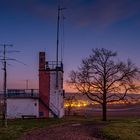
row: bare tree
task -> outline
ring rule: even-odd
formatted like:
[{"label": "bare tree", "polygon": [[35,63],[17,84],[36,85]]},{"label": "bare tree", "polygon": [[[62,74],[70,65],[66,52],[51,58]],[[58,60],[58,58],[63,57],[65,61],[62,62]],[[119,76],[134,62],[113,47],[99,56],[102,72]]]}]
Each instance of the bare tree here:
[{"label": "bare tree", "polygon": [[87,58],[83,59],[81,65],[78,69],[77,71],[72,71],[71,70],[69,83],[73,85],[80,92],[86,95],[89,99],[102,105],[102,120],[105,121],[107,120],[107,104],[113,102],[117,101],[124,100],[127,93],[136,91],[140,88],[136,85],[136,81],[138,81],[138,76],[139,78],[140,73],[139,69],[129,60],[128,59],[126,63],[118,60],[116,60],[117,54],[117,53],[103,48],[101,49],[96,48],[92,50],[92,54]]}]

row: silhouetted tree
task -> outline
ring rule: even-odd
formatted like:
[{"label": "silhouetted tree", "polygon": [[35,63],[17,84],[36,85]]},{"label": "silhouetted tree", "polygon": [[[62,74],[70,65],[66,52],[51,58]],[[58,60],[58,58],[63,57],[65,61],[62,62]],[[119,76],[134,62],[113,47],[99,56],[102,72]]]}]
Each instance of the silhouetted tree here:
[{"label": "silhouetted tree", "polygon": [[107,120],[107,104],[113,102],[117,101],[124,100],[126,95],[129,92],[136,91],[140,88],[136,85],[136,81],[138,81],[138,78],[140,74],[140,72],[137,66],[136,66],[129,60],[128,59],[126,63],[118,60],[116,60],[117,54],[117,53],[103,48],[101,49],[95,48],[97,49],[93,49],[91,55],[87,58],[83,59],[81,64],[77,71],[72,71],[71,70],[69,83],[73,85],[80,92],[86,95],[89,99],[102,105],[102,120],[105,121]]}]

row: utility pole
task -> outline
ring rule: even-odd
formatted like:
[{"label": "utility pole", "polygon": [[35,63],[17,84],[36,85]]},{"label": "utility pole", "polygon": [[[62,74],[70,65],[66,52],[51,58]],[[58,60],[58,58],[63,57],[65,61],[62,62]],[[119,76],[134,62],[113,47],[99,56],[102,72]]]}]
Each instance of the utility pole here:
[{"label": "utility pole", "polygon": [[11,47],[14,45],[10,44],[0,44],[1,47],[2,45],[4,49],[3,52],[3,60],[2,58],[3,62],[4,78],[3,87],[4,100],[3,115],[3,124],[6,128],[7,126],[7,68],[6,53],[6,47]]},{"label": "utility pole", "polygon": [[29,80],[26,80],[26,89],[28,89],[29,85]]},{"label": "utility pole", "polygon": [[3,52],[2,50],[3,54],[2,59],[1,58],[0,60],[2,60],[3,64],[4,75],[3,84],[3,92],[4,96],[3,100],[4,104],[3,102],[4,105],[3,110],[3,124],[6,128],[7,126],[7,60],[10,60],[15,61],[24,65],[27,65],[22,62],[18,60],[12,58],[8,58],[6,57],[6,53],[17,52],[21,52],[19,51],[14,50],[10,51],[5,50],[7,49],[5,48],[10,47],[14,46],[11,44],[0,44],[0,46],[4,47],[3,48]]}]

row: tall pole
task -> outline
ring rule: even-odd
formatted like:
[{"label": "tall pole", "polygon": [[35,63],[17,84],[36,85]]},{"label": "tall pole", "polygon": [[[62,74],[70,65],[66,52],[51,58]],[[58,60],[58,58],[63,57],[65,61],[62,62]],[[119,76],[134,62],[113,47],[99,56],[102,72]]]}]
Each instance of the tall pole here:
[{"label": "tall pole", "polygon": [[57,24],[57,44],[56,48],[57,46],[56,51],[56,89],[58,89],[58,68],[59,54],[59,29],[60,15],[60,9],[61,11],[60,6],[58,6],[58,11]]},{"label": "tall pole", "polygon": [[4,63],[4,69],[3,67],[4,73],[4,83],[3,87],[4,95],[4,117],[3,115],[4,123],[5,127],[7,127],[7,95],[6,91],[7,87],[7,69],[6,56],[6,46],[4,43],[4,53],[3,51],[4,55],[4,61],[3,59]]},{"label": "tall pole", "polygon": [[28,89],[29,81],[30,80],[26,80],[26,89]]},{"label": "tall pole", "polygon": [[58,11],[57,24],[57,42],[56,55],[56,65],[58,68],[59,55],[59,29],[60,15],[60,9],[61,11],[60,6],[58,6]]},{"label": "tall pole", "polygon": [[3,90],[4,96],[4,100],[3,115],[3,123],[6,128],[7,126],[7,69],[6,54],[6,47],[9,46],[13,46],[8,44],[2,44],[4,45],[0,45],[4,47],[3,56],[3,63],[4,67],[3,65],[4,75]]},{"label": "tall pole", "polygon": [[59,34],[60,20],[60,12],[66,8],[60,8],[62,7],[58,6],[58,11],[57,24],[57,40],[56,53],[56,89],[58,89],[58,70],[59,56]]}]

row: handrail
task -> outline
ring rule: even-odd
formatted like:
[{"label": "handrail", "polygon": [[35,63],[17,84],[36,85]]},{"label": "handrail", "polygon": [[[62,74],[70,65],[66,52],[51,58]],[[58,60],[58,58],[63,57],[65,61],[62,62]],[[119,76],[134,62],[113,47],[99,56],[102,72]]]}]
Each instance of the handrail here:
[{"label": "handrail", "polygon": [[55,113],[55,115],[56,113],[58,117],[60,113],[60,112],[56,106],[52,103],[50,103],[50,107]]},{"label": "handrail", "polygon": [[58,117],[58,115],[53,111],[55,110],[51,110],[53,109],[48,106],[50,105],[47,105],[40,97],[39,100],[51,113],[55,116],[53,117]]},{"label": "handrail", "polygon": [[39,94],[37,93],[9,93],[8,92],[7,97],[11,98],[9,97],[34,97],[39,98]]}]

